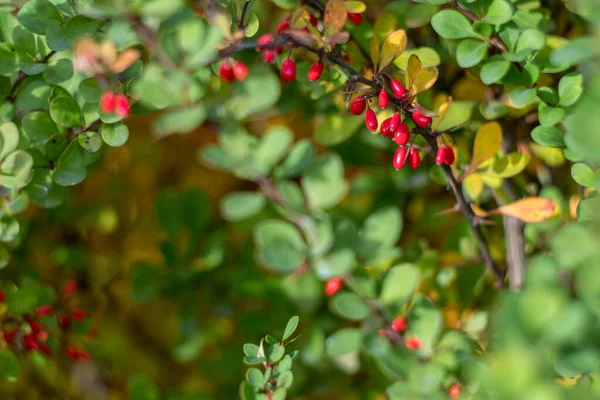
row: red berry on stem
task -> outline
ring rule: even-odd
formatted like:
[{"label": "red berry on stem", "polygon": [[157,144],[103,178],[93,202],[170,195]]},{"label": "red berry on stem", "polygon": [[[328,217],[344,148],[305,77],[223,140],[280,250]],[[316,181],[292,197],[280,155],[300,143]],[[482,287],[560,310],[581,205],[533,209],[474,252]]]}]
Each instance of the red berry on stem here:
[{"label": "red berry on stem", "polygon": [[446,146],[443,146],[439,147],[436,153],[435,160],[436,164],[438,165],[442,165],[445,161],[445,152]]},{"label": "red berry on stem", "polygon": [[378,99],[379,105],[381,109],[385,109],[387,106],[389,101],[389,97],[388,92],[384,89],[382,89],[379,94]]},{"label": "red berry on stem", "polygon": [[399,113],[397,111],[392,117],[392,119],[390,125],[390,129],[392,132],[396,132],[401,122],[401,118]]},{"label": "red berry on stem", "polygon": [[396,151],[395,156],[394,154],[393,166],[396,170],[400,170],[404,166],[406,161],[407,149],[404,147],[399,147]]},{"label": "red berry on stem", "polygon": [[459,398],[460,394],[460,387],[458,383],[455,383],[457,384],[452,385],[449,390],[449,397],[453,400],[455,400]]},{"label": "red berry on stem", "polygon": [[42,327],[40,323],[36,321],[30,321],[29,324],[32,331],[32,332],[37,333],[41,331],[42,331]]},{"label": "red berry on stem", "polygon": [[405,331],[408,327],[408,326],[407,322],[405,318],[401,316],[399,316],[393,320],[391,324],[391,328],[396,332],[401,333]]},{"label": "red berry on stem", "polygon": [[392,78],[391,82],[391,86],[395,96],[401,98],[403,98],[406,94],[406,88],[398,81]]},{"label": "red berry on stem", "polygon": [[317,26],[318,20],[316,16],[312,14],[310,14],[310,23],[313,27]]},{"label": "red berry on stem", "polygon": [[127,117],[129,114],[130,110],[130,106],[129,102],[127,98],[124,94],[120,94],[116,96],[116,101],[115,114],[121,117]]},{"label": "red berry on stem", "polygon": [[280,74],[281,77],[283,81],[290,82],[296,79],[296,65],[293,60],[292,60],[288,58],[282,63]]},{"label": "red berry on stem", "polygon": [[315,81],[319,79],[320,78],[324,68],[324,64],[320,61],[315,61],[311,66],[308,72],[308,77],[310,81]]},{"label": "red berry on stem", "polygon": [[360,97],[362,96],[358,95],[353,100],[350,105],[350,110],[352,114],[357,115],[361,115],[364,111],[366,107],[366,100]]},{"label": "red berry on stem", "polygon": [[419,153],[415,148],[411,148],[408,159],[409,165],[412,169],[415,169],[419,167],[421,161]]},{"label": "red berry on stem", "polygon": [[376,131],[378,127],[378,123],[377,118],[375,113],[372,109],[368,109],[365,114],[365,124],[368,129],[373,132],[375,132]]},{"label": "red berry on stem", "polygon": [[116,106],[116,98],[113,92],[104,92],[101,98],[100,105],[102,111],[106,113],[110,113],[113,112]]},{"label": "red berry on stem", "polygon": [[407,125],[404,123],[400,123],[400,124],[394,134],[394,141],[397,145],[402,146],[409,142],[410,136],[410,132]]},{"label": "red berry on stem", "polygon": [[71,314],[74,320],[81,320],[86,318],[87,317],[87,313],[83,310],[79,309],[76,309],[72,310]]},{"label": "red berry on stem", "polygon": [[0,302],[4,302],[6,298],[6,294],[4,292],[0,292]]},{"label": "red berry on stem", "polygon": [[3,331],[2,334],[5,341],[9,344],[11,344],[16,336],[18,332],[18,329],[15,329],[11,331]]},{"label": "red berry on stem", "polygon": [[417,126],[425,128],[429,127],[432,121],[432,118],[422,114],[422,113],[416,110],[415,110],[412,115],[413,120]]},{"label": "red berry on stem", "polygon": [[37,341],[34,333],[28,335],[25,335],[23,338],[24,346],[27,351],[37,350],[39,349],[39,345]]},{"label": "red berry on stem", "polygon": [[66,283],[63,289],[63,294],[64,296],[68,296],[72,294],[76,291],[78,286],[77,281],[73,280],[70,280],[70,281]]},{"label": "red berry on stem", "polygon": [[333,296],[335,294],[342,288],[343,284],[342,280],[339,278],[331,278],[326,282],[325,291],[326,295],[329,297]]},{"label": "red berry on stem", "polygon": [[52,354],[52,350],[51,349],[48,345],[45,344],[40,347],[40,351],[46,355],[50,356]]},{"label": "red berry on stem", "polygon": [[[273,38],[272,35],[268,34],[263,34],[265,35],[262,35],[258,38],[257,43],[263,45],[271,44],[273,42]],[[259,46],[258,45],[256,49],[259,51],[263,51],[266,48]]]},{"label": "red berry on stem", "polygon": [[46,342],[48,338],[48,334],[47,332],[42,330],[36,334],[36,339],[37,337],[38,342],[44,343]]},{"label": "red berry on stem", "polygon": [[63,329],[69,329],[71,325],[71,321],[69,317],[67,316],[60,316],[58,319],[59,323]]},{"label": "red berry on stem", "polygon": [[291,18],[287,17],[286,18],[282,20],[278,26],[277,31],[280,32],[289,28],[289,23],[290,19]]},{"label": "red berry on stem", "polygon": [[359,26],[362,21],[362,14],[358,13],[348,13],[348,18],[352,24]]},{"label": "red berry on stem", "polygon": [[454,163],[455,159],[455,155],[453,149],[450,147],[446,147],[444,153],[444,162],[449,165],[451,165]]},{"label": "red berry on stem", "polygon": [[273,50],[269,50],[265,51],[263,58],[266,63],[271,63],[275,60],[276,54]]},{"label": "red berry on stem", "polygon": [[414,336],[415,337],[407,338],[405,342],[405,346],[410,350],[415,350],[420,348],[421,347],[421,343],[418,337]]},{"label": "red berry on stem", "polygon": [[38,307],[35,312],[36,316],[39,318],[49,315],[53,310],[51,306],[49,305],[44,305],[39,307]]},{"label": "red berry on stem", "polygon": [[234,64],[233,69],[233,74],[238,81],[242,81],[245,79],[248,74],[248,68],[246,64],[240,61],[238,61]]},{"label": "red berry on stem", "polygon": [[389,138],[393,138],[394,136],[395,135],[391,132],[390,127],[391,118],[387,118],[389,119],[384,120],[381,125],[380,131],[382,135],[383,136]]},{"label": "red berry on stem", "polygon": [[225,61],[221,63],[219,71],[219,75],[222,81],[228,83],[232,83],[234,79],[234,74],[232,66],[230,62],[229,61]]}]

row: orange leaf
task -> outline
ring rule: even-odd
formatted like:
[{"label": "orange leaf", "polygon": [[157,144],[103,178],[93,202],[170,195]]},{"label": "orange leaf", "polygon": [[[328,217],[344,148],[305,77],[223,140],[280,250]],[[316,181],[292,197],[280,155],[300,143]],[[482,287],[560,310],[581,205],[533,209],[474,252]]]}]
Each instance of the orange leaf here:
[{"label": "orange leaf", "polygon": [[341,32],[345,25],[347,20],[347,11],[343,1],[341,0],[329,0],[326,6],[324,17],[325,30],[328,37],[330,37],[339,32]]},{"label": "orange leaf", "polygon": [[531,197],[508,204],[488,213],[491,214],[500,214],[513,217],[525,222],[531,223],[544,221],[550,218],[554,215],[556,207],[552,200],[540,197]]}]

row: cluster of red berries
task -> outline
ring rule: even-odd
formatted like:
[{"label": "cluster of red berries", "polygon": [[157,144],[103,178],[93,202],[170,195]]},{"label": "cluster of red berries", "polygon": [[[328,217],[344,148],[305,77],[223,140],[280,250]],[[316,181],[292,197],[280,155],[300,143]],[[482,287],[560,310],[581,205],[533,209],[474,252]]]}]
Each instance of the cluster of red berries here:
[{"label": "cluster of red berries", "polygon": [[[22,322],[14,329],[1,329],[3,340],[9,345],[14,344],[28,352],[32,352],[37,351],[49,356],[52,355],[52,350],[48,343],[48,332],[43,324],[43,319],[54,315],[63,331],[69,330],[73,321],[81,321],[87,318],[87,312],[81,309],[73,309],[67,314],[57,314],[51,305],[42,305],[36,309],[33,315],[22,315]],[[91,357],[89,353],[83,350],[68,346],[65,351],[66,355],[73,360],[89,360]],[[62,293],[65,298],[73,294],[77,289],[77,282],[72,280],[65,285]],[[9,316],[5,316],[2,322],[14,323],[16,319]],[[6,294],[0,291],[0,302],[4,302],[6,298]]]},{"label": "cluster of red berries", "polygon": [[130,112],[130,104],[128,98],[123,94],[117,94],[110,92],[106,92],[101,96],[100,106],[102,111],[106,113],[114,113],[121,117],[127,117]]},{"label": "cluster of red berries", "polygon": [[[350,104],[350,111],[355,115],[361,115],[364,111],[365,125],[370,131],[375,132],[379,128],[381,134],[385,137],[390,138],[399,146],[395,153],[393,161],[393,165],[396,170],[403,168],[407,161],[409,165],[412,169],[416,169],[420,165],[421,159],[418,150],[411,144],[407,147],[411,137],[411,133],[407,124],[402,121],[402,114],[398,111],[391,117],[383,121],[380,126],[375,113],[372,108],[367,108],[367,97],[363,95],[357,95]],[[454,162],[454,154],[452,149],[447,146],[441,146],[436,155],[436,162],[439,166],[444,163],[451,164]],[[423,128],[428,128],[432,122],[432,118],[423,114],[417,110],[412,111],[412,118],[416,126]],[[407,90],[399,81],[392,79],[390,85],[394,96],[401,100],[406,99],[407,94]],[[383,87],[378,95],[378,105],[382,110],[388,107],[390,93]]]},{"label": "cluster of red berries", "polygon": [[246,64],[240,61],[236,61],[233,65],[230,61],[226,60],[221,63],[219,74],[222,81],[228,83],[232,83],[236,79],[243,82],[248,74],[248,68]]}]

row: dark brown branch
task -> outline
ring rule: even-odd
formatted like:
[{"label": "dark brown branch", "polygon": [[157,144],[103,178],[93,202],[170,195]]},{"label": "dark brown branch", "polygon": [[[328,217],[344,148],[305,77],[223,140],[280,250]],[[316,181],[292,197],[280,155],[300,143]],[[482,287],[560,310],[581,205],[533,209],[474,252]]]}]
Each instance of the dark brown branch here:
[{"label": "dark brown branch", "polygon": [[246,15],[248,11],[249,7],[250,3],[251,5],[251,0],[247,0],[244,5],[242,11],[240,18],[238,22],[238,28],[240,29],[244,29],[246,28],[245,21]]}]

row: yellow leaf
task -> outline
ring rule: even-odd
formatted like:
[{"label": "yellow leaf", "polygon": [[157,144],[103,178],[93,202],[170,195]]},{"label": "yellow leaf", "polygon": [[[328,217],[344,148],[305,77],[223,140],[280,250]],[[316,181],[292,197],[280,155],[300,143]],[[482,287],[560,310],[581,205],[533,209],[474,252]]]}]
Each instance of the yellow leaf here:
[{"label": "yellow leaf", "polygon": [[476,216],[485,218],[486,217],[490,214],[489,213],[473,204],[470,205],[472,210]]},{"label": "yellow leaf", "polygon": [[376,35],[373,35],[370,44],[370,53],[374,69],[377,70],[377,62],[379,58],[379,50],[380,48],[379,41]]},{"label": "yellow leaf", "polygon": [[[514,152],[509,154],[506,156],[497,158],[491,162],[485,162],[480,165],[480,173],[500,178],[508,178],[517,175],[525,169],[530,159],[528,155],[524,153]],[[485,170],[481,168],[485,166]]]},{"label": "yellow leaf", "polygon": [[379,67],[379,71],[383,70],[389,65],[405,50],[407,43],[407,36],[405,30],[396,30],[388,36],[383,44],[379,59],[380,60]]},{"label": "yellow leaf", "polygon": [[482,192],[484,187],[484,183],[480,175],[475,173],[466,177],[463,181],[463,186],[469,196],[474,200],[478,200]]},{"label": "yellow leaf", "polygon": [[492,188],[496,189],[502,186],[503,180],[503,178],[500,178],[484,174],[480,174],[480,176],[484,183],[488,186]]},{"label": "yellow leaf", "polygon": [[422,64],[418,56],[413,54],[408,60],[406,74],[406,86],[411,96],[415,96],[420,93],[432,87],[436,81],[438,76],[438,71],[436,67],[432,67],[422,68]]},{"label": "yellow leaf", "polygon": [[415,78],[418,74],[422,67],[421,61],[417,55],[414,54],[410,56],[407,65],[405,75],[405,85],[407,89],[410,89]]},{"label": "yellow leaf", "polygon": [[396,28],[398,24],[397,18],[394,14],[387,10],[383,10],[378,16],[373,28],[373,35],[378,37],[379,43],[384,41]]},{"label": "yellow leaf", "polygon": [[528,223],[540,222],[551,218],[554,214],[556,206],[552,200],[540,197],[531,197],[508,204],[489,213],[492,214],[501,214],[514,217]]},{"label": "yellow leaf", "polygon": [[350,13],[361,13],[365,11],[366,11],[366,4],[361,1],[345,1],[344,3],[347,11]]},{"label": "yellow leaf", "polygon": [[347,19],[347,11],[343,1],[341,0],[329,0],[325,8],[324,21],[326,33],[327,36],[330,37],[335,34],[342,31],[346,23]]},{"label": "yellow leaf", "polygon": [[473,152],[473,158],[472,158],[469,170],[475,169],[483,162],[494,156],[500,149],[502,141],[502,131],[500,125],[496,122],[492,122],[482,126],[477,133],[475,138]]},{"label": "yellow leaf", "polygon": [[435,119],[432,125],[432,131],[436,131],[440,124],[443,120],[447,113],[452,103],[452,97],[448,96],[444,100],[439,106],[438,111],[438,115],[439,117]]}]

